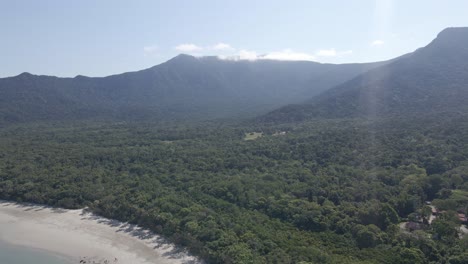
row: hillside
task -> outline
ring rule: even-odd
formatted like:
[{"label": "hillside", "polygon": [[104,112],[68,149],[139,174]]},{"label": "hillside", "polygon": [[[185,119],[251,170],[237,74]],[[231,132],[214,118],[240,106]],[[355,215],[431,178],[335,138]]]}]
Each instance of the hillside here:
[{"label": "hillside", "polygon": [[238,61],[222,60],[215,57],[194,57],[187,55],[180,55],[164,63],[144,70],[97,78],[78,76],[74,78],[61,78],[50,76],[38,76],[26,73],[13,77],[0,79],[0,123],[23,122],[45,120],[109,119],[126,120],[195,119],[205,119],[246,115],[252,116],[291,103],[296,103],[312,95],[316,94],[354,77],[383,63],[333,65],[310,62],[294,62],[263,60],[253,61]]},{"label": "hillside", "polygon": [[287,106],[274,111],[264,116],[261,120],[268,121],[287,122],[318,118],[333,118],[364,117],[368,118],[388,116],[401,116],[448,112],[466,112],[468,99],[468,28],[448,28],[441,32],[430,44],[392,62],[364,73],[313,98],[303,104]]}]

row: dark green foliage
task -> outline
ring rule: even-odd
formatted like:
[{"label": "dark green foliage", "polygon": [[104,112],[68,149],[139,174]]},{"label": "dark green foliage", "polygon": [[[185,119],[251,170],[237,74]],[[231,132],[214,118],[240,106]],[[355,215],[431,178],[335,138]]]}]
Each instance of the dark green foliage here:
[{"label": "dark green foliage", "polygon": [[[359,120],[325,120],[298,125],[268,126],[243,126],[238,124],[206,123],[196,125],[135,123],[105,124],[41,124],[9,127],[0,131],[0,195],[2,199],[33,202],[68,208],[90,207],[95,213],[108,217],[139,224],[165,236],[179,245],[187,246],[191,251],[212,263],[383,263],[417,263],[458,261],[466,251],[462,240],[458,239],[454,221],[449,215],[434,222],[434,228],[405,235],[398,226],[400,219],[423,212],[426,199],[434,197],[445,203],[453,200],[455,208],[462,204],[467,172],[468,144],[468,118],[456,115],[413,120],[391,119],[374,122]],[[441,166],[447,170],[427,175],[428,161],[439,158]],[[245,142],[244,135],[250,131],[263,131],[264,137]],[[285,136],[272,136],[278,131],[287,131]],[[451,196],[445,197],[444,189],[451,190]]]}]

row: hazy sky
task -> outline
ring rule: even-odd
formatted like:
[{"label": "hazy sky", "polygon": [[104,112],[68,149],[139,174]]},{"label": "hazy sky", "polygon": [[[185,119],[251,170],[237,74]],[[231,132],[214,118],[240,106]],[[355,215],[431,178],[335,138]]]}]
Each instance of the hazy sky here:
[{"label": "hazy sky", "polygon": [[53,0],[0,0],[0,77],[11,76],[24,72],[71,77],[76,75],[101,76],[146,68],[163,62],[180,53],[199,55],[239,56],[244,59],[255,59],[260,55],[272,59],[310,60],[335,63],[376,61],[392,58],[411,51],[428,43],[444,28],[452,26],[468,26],[468,0],[373,0],[281,1],[267,0],[263,1],[249,0],[236,1],[220,0],[185,0],[149,1],[85,0],[75,1]]}]

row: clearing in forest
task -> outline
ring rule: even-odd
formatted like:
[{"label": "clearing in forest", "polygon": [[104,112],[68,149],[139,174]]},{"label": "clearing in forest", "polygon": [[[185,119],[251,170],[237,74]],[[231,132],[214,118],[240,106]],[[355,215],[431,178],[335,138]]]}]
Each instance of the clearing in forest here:
[{"label": "clearing in forest", "polygon": [[264,135],[263,134],[262,132],[248,132],[250,133],[245,133],[244,141],[245,140],[254,140]]}]

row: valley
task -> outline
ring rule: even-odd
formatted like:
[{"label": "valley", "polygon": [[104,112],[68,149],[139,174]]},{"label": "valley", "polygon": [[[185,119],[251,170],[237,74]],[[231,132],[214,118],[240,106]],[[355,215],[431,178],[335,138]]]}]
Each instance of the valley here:
[{"label": "valley", "polygon": [[31,203],[72,210],[88,209],[92,214],[149,230],[207,263],[348,263],[352,264],[385,263],[444,263],[455,264],[468,262],[468,238],[466,234],[468,194],[468,28],[449,28],[444,30],[428,45],[408,54],[384,62],[353,64],[331,64],[306,61],[246,60],[228,60],[220,57],[180,55],[148,69],[103,77],[85,77],[63,78],[25,73],[0,80],[0,199],[21,203]]}]

